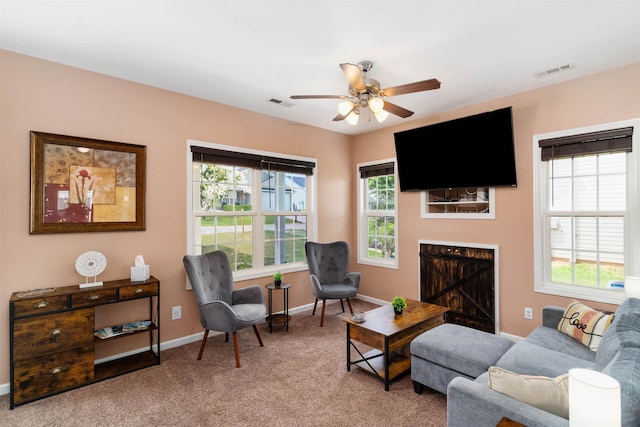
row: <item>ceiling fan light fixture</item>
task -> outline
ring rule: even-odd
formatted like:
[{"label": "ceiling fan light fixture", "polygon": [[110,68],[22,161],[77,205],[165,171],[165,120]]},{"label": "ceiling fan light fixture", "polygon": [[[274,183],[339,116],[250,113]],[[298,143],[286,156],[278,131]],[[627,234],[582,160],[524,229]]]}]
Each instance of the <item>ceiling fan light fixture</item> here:
[{"label": "ceiling fan light fixture", "polygon": [[375,97],[370,99],[369,98],[368,104],[372,112],[376,113],[376,114],[382,111],[383,111],[384,105],[384,101],[380,98]]},{"label": "ceiling fan light fixture", "polygon": [[350,124],[352,125],[356,125],[358,123],[359,115],[356,111],[353,111],[346,117],[346,121]]},{"label": "ceiling fan light fixture", "polygon": [[338,104],[338,109],[339,113],[343,115],[343,116],[349,114],[347,113],[351,112],[354,106],[354,103],[350,101],[343,101]]},{"label": "ceiling fan light fixture", "polygon": [[382,111],[374,112],[374,114],[378,123],[382,123],[388,116],[389,114],[387,111],[381,110]]}]

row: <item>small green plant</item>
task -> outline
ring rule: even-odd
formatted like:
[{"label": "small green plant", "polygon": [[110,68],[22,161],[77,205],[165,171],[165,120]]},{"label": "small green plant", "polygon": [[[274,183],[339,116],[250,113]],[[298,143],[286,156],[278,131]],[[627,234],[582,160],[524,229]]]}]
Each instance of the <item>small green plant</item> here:
[{"label": "small green plant", "polygon": [[282,275],[279,271],[275,273],[273,277],[274,282],[280,282],[282,279]]},{"label": "small green plant", "polygon": [[401,311],[407,306],[406,301],[403,297],[399,296],[396,296],[392,299],[391,304],[396,311]]}]

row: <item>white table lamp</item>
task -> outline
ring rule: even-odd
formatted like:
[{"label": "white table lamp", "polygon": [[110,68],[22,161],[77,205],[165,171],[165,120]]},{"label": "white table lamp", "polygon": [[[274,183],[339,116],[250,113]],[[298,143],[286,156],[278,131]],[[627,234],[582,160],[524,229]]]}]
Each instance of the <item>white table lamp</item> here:
[{"label": "white table lamp", "polygon": [[611,377],[595,370],[575,368],[569,370],[569,419],[571,427],[621,427],[621,402],[620,385],[618,381]]},{"label": "white table lamp", "polygon": [[624,290],[627,297],[631,297],[640,298],[640,277],[626,277],[624,283]]}]

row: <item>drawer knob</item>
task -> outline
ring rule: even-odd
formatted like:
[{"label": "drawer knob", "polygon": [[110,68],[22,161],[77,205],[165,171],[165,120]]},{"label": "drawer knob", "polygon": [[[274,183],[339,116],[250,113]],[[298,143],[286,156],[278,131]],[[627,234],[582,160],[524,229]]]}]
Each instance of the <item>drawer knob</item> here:
[{"label": "drawer knob", "polygon": [[136,294],[139,294],[143,292],[144,290],[141,288],[137,288],[135,291]]},{"label": "drawer knob", "polygon": [[63,369],[60,367],[55,367],[50,370],[50,374],[54,375],[57,374],[61,373]]},{"label": "drawer knob", "polygon": [[89,295],[89,300],[92,301],[94,301],[100,299],[100,295],[91,295],[90,297]]},{"label": "drawer knob", "polygon": [[58,335],[62,334],[62,329],[58,328],[51,330],[51,335]]},{"label": "drawer knob", "polygon": [[45,308],[49,306],[49,303],[46,301],[42,301],[34,304],[34,308],[38,309],[43,308]]}]

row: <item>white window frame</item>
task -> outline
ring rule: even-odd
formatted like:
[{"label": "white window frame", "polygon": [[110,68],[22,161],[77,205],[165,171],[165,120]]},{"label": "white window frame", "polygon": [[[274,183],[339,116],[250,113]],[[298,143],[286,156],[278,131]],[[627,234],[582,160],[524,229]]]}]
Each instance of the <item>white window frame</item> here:
[{"label": "white window frame", "polygon": [[[399,250],[398,231],[398,192],[399,192],[397,171],[398,169],[395,157],[386,159],[360,163],[356,165],[356,173],[358,208],[357,233],[358,238],[357,253],[357,263],[394,269],[398,269]],[[360,167],[365,166],[382,164],[394,162],[395,187],[394,196],[394,210],[376,211],[367,211],[367,194],[368,196],[367,179],[361,178]],[[395,247],[395,257],[392,259],[386,259],[372,258],[367,256],[368,250],[367,217],[372,215],[385,216],[393,216],[395,223],[394,231]]]},{"label": "white window frame", "polygon": [[[273,157],[286,158],[294,160],[307,161],[316,163],[314,174],[307,177],[308,205],[306,209],[307,219],[307,241],[317,241],[318,220],[317,216],[317,182],[318,168],[316,159],[312,158],[280,153],[245,148],[189,139],[186,144],[186,190],[187,198],[186,202],[187,232],[186,253],[191,255],[195,254],[195,229],[193,208],[193,165],[191,147],[194,146]],[[307,260],[301,262],[281,264],[233,271],[234,280],[245,280],[271,276],[277,271],[284,273],[308,270]],[[263,237],[261,216],[256,216],[253,221],[258,227],[254,234],[254,257],[263,257]],[[259,177],[251,181],[256,194],[261,194],[261,185]],[[262,212],[262,197],[254,197],[255,212]],[[278,212],[268,212],[264,215],[282,214]]]},{"label": "white window frame", "polygon": [[548,199],[548,172],[549,162],[541,160],[541,150],[538,144],[540,140],[555,138],[633,126],[632,151],[627,156],[627,214],[624,221],[625,233],[624,259],[625,271],[625,276],[640,276],[640,143],[640,118],[622,121],[543,134],[533,135],[533,170],[534,174],[533,187],[534,210],[534,288],[536,292],[606,303],[619,304],[626,298],[625,293],[618,290],[608,289],[598,289],[568,284],[555,283],[545,280],[550,266],[546,262],[549,258],[550,244],[545,237],[549,235],[546,231],[546,227],[543,209]]}]

